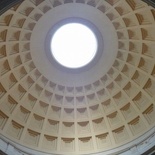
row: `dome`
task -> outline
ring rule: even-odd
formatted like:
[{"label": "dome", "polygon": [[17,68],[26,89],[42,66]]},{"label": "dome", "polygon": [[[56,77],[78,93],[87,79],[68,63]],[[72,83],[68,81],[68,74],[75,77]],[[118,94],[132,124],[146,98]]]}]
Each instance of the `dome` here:
[{"label": "dome", "polygon": [[[107,154],[136,155],[141,154],[152,147],[155,143],[155,79],[155,8],[140,0],[26,0],[15,5],[3,13],[0,17],[0,149],[8,154],[31,155],[46,155],[63,154],[70,155],[89,154],[100,155]],[[76,23],[81,24],[89,28],[96,38],[97,45],[96,52],[89,63],[81,67],[70,68],[59,64],[52,54],[51,43],[51,39],[57,30],[63,26],[70,23]],[[84,37],[79,38],[73,41],[78,44]],[[66,44],[72,46],[72,41],[64,42],[64,48]],[[79,53],[84,45],[79,45],[78,49]],[[62,50],[64,54],[61,58],[66,57],[66,50]],[[93,43],[89,42],[88,46],[92,47]],[[60,39],[58,39],[58,48],[60,45]],[[70,60],[72,59],[69,55],[66,59]],[[80,62],[82,58],[76,57]],[[67,35],[69,34],[70,30],[68,30]]]}]

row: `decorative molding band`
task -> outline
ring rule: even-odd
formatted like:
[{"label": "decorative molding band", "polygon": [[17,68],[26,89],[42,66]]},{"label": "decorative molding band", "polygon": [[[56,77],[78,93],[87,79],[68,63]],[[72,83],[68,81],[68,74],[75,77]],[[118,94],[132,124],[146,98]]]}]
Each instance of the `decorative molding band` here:
[{"label": "decorative molding band", "polygon": [[147,3],[153,7],[155,7],[155,0],[141,0]]},{"label": "decorative molding band", "polygon": [[0,16],[2,14],[13,6],[23,1],[24,0],[1,0],[0,3]]}]

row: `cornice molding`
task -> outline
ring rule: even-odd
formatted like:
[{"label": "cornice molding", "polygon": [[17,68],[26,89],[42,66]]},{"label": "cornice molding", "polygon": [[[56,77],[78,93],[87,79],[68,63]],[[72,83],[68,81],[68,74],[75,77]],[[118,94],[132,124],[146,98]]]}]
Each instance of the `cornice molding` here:
[{"label": "cornice molding", "polygon": [[155,0],[141,0],[147,3],[149,5],[150,5],[155,8]]},{"label": "cornice molding", "polygon": [[0,3],[0,16],[2,14],[13,6],[23,1],[24,0],[1,0]]}]

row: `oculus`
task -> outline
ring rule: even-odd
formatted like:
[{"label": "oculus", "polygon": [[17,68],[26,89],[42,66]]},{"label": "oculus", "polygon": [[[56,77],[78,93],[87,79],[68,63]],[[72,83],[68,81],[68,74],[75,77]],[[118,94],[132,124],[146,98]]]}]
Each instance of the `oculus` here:
[{"label": "oculus", "polygon": [[74,69],[83,67],[90,63],[94,58],[97,52],[98,47],[98,43],[94,32],[88,27],[86,25],[79,23],[67,23],[58,28],[53,34],[51,39],[50,46],[51,53],[55,60],[61,65],[65,67]]}]

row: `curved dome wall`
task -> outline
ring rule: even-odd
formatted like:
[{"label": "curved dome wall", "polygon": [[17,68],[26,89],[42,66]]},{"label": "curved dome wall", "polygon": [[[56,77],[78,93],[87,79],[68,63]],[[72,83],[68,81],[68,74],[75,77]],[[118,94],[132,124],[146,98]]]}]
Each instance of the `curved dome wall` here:
[{"label": "curved dome wall", "polygon": [[[125,144],[135,145],[134,141],[145,133],[153,128],[155,124],[155,42],[155,9],[140,0],[58,0],[26,0],[2,14],[0,18],[0,120],[0,129],[1,137],[6,138],[9,142],[17,144],[43,153],[70,154],[87,154],[105,151],[104,152],[118,148],[126,149]],[[100,32],[103,40],[102,56],[92,67],[87,70],[75,73],[68,71],[59,69],[48,60],[46,53],[46,38],[53,25],[62,20],[71,17],[76,17],[88,20],[94,24]]]}]

